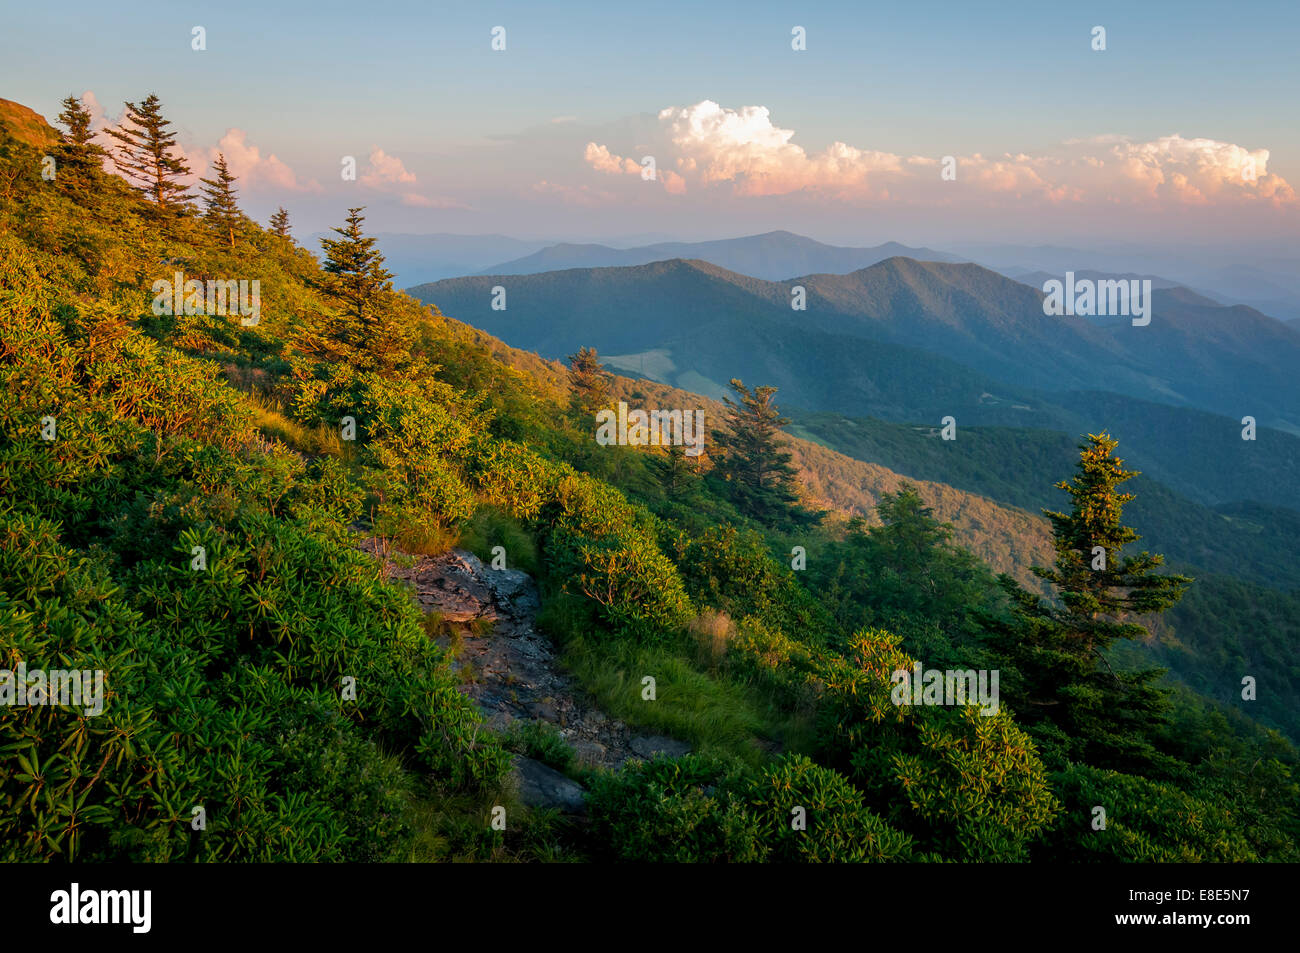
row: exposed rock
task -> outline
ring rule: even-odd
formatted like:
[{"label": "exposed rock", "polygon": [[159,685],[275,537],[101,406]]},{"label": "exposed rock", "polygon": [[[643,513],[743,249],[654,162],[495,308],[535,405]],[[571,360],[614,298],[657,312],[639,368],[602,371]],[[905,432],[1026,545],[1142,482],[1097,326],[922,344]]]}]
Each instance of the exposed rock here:
[{"label": "exposed rock", "polygon": [[[616,769],[632,757],[676,756],[690,750],[686,744],[658,736],[636,738],[635,752],[629,727],[599,711],[561,668],[549,638],[534,626],[540,599],[534,579],[519,570],[493,570],[468,551],[455,550],[433,557],[393,560],[404,554],[390,551],[374,539],[366,539],[361,547],[384,559],[389,576],[409,583],[416,601],[427,612],[438,612],[455,634],[436,641],[454,654],[452,668],[473,674],[460,689],[475,700],[492,730],[503,733],[517,720],[555,723],[581,763],[592,768]],[[474,624],[481,621],[491,622],[490,628]]]},{"label": "exposed rock", "polygon": [[581,764],[589,767],[603,764],[608,756],[606,746],[597,741],[583,739],[579,739],[571,742],[575,758]]},{"label": "exposed rock", "polygon": [[515,756],[512,761],[520,798],[528,807],[553,809],[570,814],[579,814],[585,812],[585,788],[541,762],[521,756]]},{"label": "exposed rock", "polygon": [[559,714],[554,704],[548,698],[529,705],[529,713],[536,719],[548,721],[553,723],[559,721]]},{"label": "exposed rock", "polygon": [[688,744],[668,737],[655,735],[637,737],[632,739],[629,746],[633,754],[648,760],[658,757],[677,758],[690,753],[691,749]]}]

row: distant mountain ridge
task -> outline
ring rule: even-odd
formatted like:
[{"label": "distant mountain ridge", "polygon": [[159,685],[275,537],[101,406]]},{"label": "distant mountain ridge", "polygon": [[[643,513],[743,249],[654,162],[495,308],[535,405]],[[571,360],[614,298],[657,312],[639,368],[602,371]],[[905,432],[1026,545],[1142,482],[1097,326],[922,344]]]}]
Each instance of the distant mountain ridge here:
[{"label": "distant mountain ridge", "polygon": [[[645,376],[717,397],[731,376],[778,385],[788,406],[897,419],[931,419],[934,412],[980,412],[978,423],[1051,427],[1033,416],[1054,391],[1108,391],[1151,402],[1191,407],[1300,433],[1300,392],[1293,380],[1300,363],[1300,336],[1296,329],[1245,306],[1224,307],[1180,288],[1154,290],[1154,319],[1144,328],[1122,320],[1107,327],[1085,318],[1045,316],[1041,291],[974,264],[918,261],[895,257],[848,274],[811,274],[778,282],[743,275],[705,261],[680,259],[635,266],[571,269],[535,275],[472,276],[416,286],[409,293],[512,344],[558,360],[584,344],[619,358],[618,368],[632,373],[651,352],[659,369]],[[493,311],[491,289],[499,285],[507,290],[507,311]],[[791,308],[795,285],[805,288],[806,311]]]},{"label": "distant mountain ridge", "polygon": [[965,260],[956,256],[926,248],[913,248],[893,242],[871,247],[847,247],[830,245],[784,230],[731,239],[699,242],[667,242],[625,249],[620,249],[598,244],[557,244],[523,257],[488,268],[482,274],[508,275],[531,274],[576,268],[628,267],[675,259],[701,260],[743,275],[772,280],[780,280],[802,274],[851,272],[892,257],[903,256],[919,259],[950,262]]}]

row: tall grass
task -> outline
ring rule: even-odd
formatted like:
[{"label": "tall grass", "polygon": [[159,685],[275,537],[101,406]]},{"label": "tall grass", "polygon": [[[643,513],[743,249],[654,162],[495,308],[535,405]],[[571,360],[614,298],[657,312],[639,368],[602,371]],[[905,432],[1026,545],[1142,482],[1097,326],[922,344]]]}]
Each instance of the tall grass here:
[{"label": "tall grass", "polygon": [[[563,597],[548,599],[537,621],[561,644],[561,660],[604,712],[643,732],[667,735],[688,742],[696,752],[740,759],[749,764],[763,763],[769,751],[754,738],[772,738],[787,750],[806,751],[812,745],[813,727],[804,717],[784,712],[767,691],[747,679],[731,673],[720,663],[710,672],[708,660],[701,664],[698,638],[689,633],[652,647],[588,632],[585,616]],[[655,699],[643,700],[644,677],[655,679]],[[726,630],[720,620],[710,620],[702,631]]]}]

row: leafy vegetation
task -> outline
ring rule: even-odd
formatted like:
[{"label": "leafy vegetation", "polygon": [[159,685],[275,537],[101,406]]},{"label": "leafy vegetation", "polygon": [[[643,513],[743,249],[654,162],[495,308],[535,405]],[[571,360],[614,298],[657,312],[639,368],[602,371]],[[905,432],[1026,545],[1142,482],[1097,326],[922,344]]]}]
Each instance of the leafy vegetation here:
[{"label": "leafy vegetation", "polygon": [[[1084,454],[1073,511],[1057,515],[1051,599],[1015,587],[960,547],[915,486],[883,495],[873,523],[815,523],[792,493],[735,494],[735,480],[784,463],[775,440],[744,442],[742,413],[728,432],[744,466],[730,473],[708,458],[667,479],[662,449],[596,446],[586,409],[605,395],[594,351],[583,365],[587,389],[504,352],[500,344],[395,291],[357,208],[316,257],[292,241],[284,212],[269,231],[244,216],[218,168],[208,216],[185,204],[159,102],[134,107],[139,154],[157,162],[133,187],[89,162],[49,182],[39,176],[43,143],[3,135],[0,145],[0,322],[0,666],[104,671],[104,713],[72,705],[4,705],[0,728],[0,860],[360,860],[1021,861],[1060,852],[1077,859],[1295,860],[1295,750],[1280,736],[1184,686],[1170,698],[1141,672],[1125,674],[1123,691],[1096,681],[1118,657],[1091,651],[1142,634],[1119,614],[1165,609],[1182,580],[1158,572],[1159,558],[1130,554],[1108,447]],[[522,727],[503,737],[486,727],[412,600],[359,545],[361,535],[431,553],[460,541],[484,555],[502,544],[512,564],[538,574],[547,626],[577,679],[614,718],[690,742],[697,753],[591,776],[589,829],[517,804],[506,781],[511,750],[573,772],[572,751],[547,729]],[[968,705],[896,703],[894,676],[915,666],[999,670],[1008,689],[996,714]],[[259,318],[207,308],[155,309],[156,282],[259,280]],[[1073,698],[1091,719],[1035,716],[1032,701]],[[1141,724],[1115,713],[1135,698],[1168,717]],[[1080,811],[1105,804],[1115,824],[1098,838]],[[1107,552],[1106,575],[1083,572],[1096,538]],[[751,390],[769,424],[780,418],[770,390]],[[84,148],[71,104],[65,147]],[[514,818],[505,832],[487,824],[499,804]],[[653,701],[641,693],[645,675],[657,679]]]}]

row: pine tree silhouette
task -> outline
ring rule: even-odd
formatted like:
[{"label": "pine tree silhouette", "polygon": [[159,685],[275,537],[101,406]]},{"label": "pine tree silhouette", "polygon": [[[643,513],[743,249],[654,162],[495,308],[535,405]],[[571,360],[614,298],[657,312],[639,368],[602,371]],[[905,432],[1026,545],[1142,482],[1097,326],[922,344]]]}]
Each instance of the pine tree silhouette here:
[{"label": "pine tree silhouette", "polygon": [[107,130],[108,134],[122,144],[114,150],[112,158],[117,169],[137,188],[151,198],[158,212],[185,212],[193,197],[179,180],[192,172],[183,159],[174,154],[177,149],[175,133],[169,131],[170,122],[163,117],[160,102],[155,94],[151,94],[139,104],[125,102],[127,113],[123,128]]},{"label": "pine tree silhouette", "polygon": [[237,178],[230,173],[223,153],[219,153],[213,163],[216,171],[214,179],[204,178],[200,180],[204,186],[202,190],[206,208],[204,216],[226,239],[231,248],[235,246],[236,231],[242,219],[242,214],[237,204],[233,184]]}]

